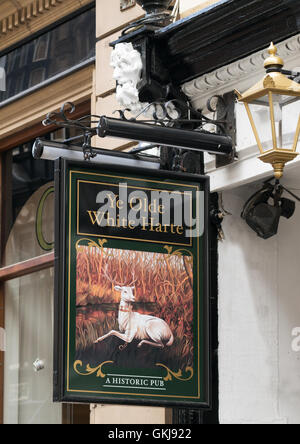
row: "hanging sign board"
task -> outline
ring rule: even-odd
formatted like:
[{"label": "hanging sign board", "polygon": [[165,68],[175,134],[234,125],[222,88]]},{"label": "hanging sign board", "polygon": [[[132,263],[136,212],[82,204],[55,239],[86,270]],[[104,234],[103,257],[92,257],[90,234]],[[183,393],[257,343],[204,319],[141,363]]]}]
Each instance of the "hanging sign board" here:
[{"label": "hanging sign board", "polygon": [[209,380],[208,237],[207,215],[208,179],[202,176],[135,169],[79,163],[61,160],[56,163],[56,257],[55,280],[56,286],[55,323],[54,400],[66,402],[105,403],[209,407]]}]

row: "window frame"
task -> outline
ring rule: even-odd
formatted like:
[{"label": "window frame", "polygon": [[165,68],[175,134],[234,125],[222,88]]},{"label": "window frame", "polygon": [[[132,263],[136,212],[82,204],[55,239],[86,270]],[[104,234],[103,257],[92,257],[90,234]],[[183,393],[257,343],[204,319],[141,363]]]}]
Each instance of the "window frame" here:
[{"label": "window frame", "polygon": [[[0,52],[0,57],[3,57],[15,50],[20,49],[25,45],[41,37],[49,32],[66,23],[86,12],[96,7],[96,3],[95,0],[88,4],[62,18],[24,39],[7,48]],[[40,89],[48,86],[88,66],[95,63],[96,59],[96,55],[92,57],[48,79],[47,79],[39,84],[28,88],[28,89],[9,98],[0,103],[0,110],[5,107],[39,90]],[[96,19],[96,10],[95,12],[95,21]],[[96,36],[95,38],[95,47],[96,45]]]},{"label": "window frame", "polygon": [[51,268],[54,264],[54,253],[53,252],[28,259],[28,260],[16,263],[15,264],[0,268],[0,281],[1,283],[30,274],[40,271],[47,268]]}]

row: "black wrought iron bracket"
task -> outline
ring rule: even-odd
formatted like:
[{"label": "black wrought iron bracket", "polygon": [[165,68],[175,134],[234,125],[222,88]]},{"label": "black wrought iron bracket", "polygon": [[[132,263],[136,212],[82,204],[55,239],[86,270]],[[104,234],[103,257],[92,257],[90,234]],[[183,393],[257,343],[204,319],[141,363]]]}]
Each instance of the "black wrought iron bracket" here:
[{"label": "black wrought iron bracket", "polygon": [[171,23],[171,18],[170,14],[166,13],[159,13],[157,14],[149,14],[142,18],[136,21],[131,23],[124,28],[122,32],[123,36],[133,31],[141,28],[145,26],[149,29],[151,28],[153,30],[161,28],[164,26],[166,26]]},{"label": "black wrought iron bracket", "polygon": [[[222,101],[222,108],[221,115],[216,119],[209,118],[203,114],[202,110],[194,110],[188,103],[178,99],[174,99],[166,101],[162,100],[158,100],[147,105],[134,117],[127,117],[126,114],[131,109],[117,110],[114,112],[119,114],[120,119],[133,122],[157,124],[166,127],[195,129],[196,131],[200,131],[207,134],[212,132],[205,130],[205,125],[214,125],[220,134],[226,135],[226,124],[227,108],[222,96],[212,96],[207,102],[207,108],[209,112],[216,113],[218,108],[213,104],[213,100]],[[153,115],[148,119],[142,118],[143,114],[145,116],[149,111]]]},{"label": "black wrought iron bracket", "polygon": [[70,102],[66,102],[61,108],[59,112],[52,112],[47,114],[46,118],[42,122],[44,126],[54,126],[61,128],[75,129],[82,134],[77,135],[79,136],[72,137],[63,141],[64,144],[77,143],[81,142],[80,144],[82,148],[84,160],[89,160],[96,157],[97,153],[93,149],[91,145],[91,138],[97,134],[97,126],[101,116],[93,115],[86,115],[78,119],[73,119],[71,118],[76,108],[74,104]]},{"label": "black wrought iron bracket", "polygon": [[280,69],[281,73],[285,75],[290,79],[294,81],[299,84],[300,84],[300,72],[287,70],[284,69]]},{"label": "black wrought iron bracket", "polygon": [[[225,101],[219,109],[218,118],[214,120],[205,116],[201,110],[195,111],[188,103],[176,99],[165,102],[162,100],[149,104],[135,117],[126,116],[130,110],[116,110],[117,118],[111,118],[95,115],[87,115],[77,119],[71,119],[76,106],[70,102],[65,103],[58,112],[49,113],[43,123],[44,127],[54,125],[60,128],[72,128],[77,130],[80,135],[64,140],[63,144],[78,143],[82,148],[84,159],[88,161],[97,155],[96,149],[91,146],[92,137],[97,135],[101,137],[108,135],[116,137],[130,138],[134,140],[142,140],[145,133],[149,133],[152,143],[144,147],[134,148],[131,153],[137,155],[141,152],[148,150],[154,146],[163,146],[181,148],[180,142],[176,146],[177,140],[188,141],[182,146],[182,150],[206,151],[224,157],[232,157],[234,152],[232,138],[226,134],[226,120],[227,110]],[[213,103],[224,100],[219,96],[215,96],[208,102],[207,107],[210,112],[216,113],[217,109]],[[216,128],[215,134],[205,129],[207,124],[212,125]],[[151,119],[142,117],[151,111]]]}]

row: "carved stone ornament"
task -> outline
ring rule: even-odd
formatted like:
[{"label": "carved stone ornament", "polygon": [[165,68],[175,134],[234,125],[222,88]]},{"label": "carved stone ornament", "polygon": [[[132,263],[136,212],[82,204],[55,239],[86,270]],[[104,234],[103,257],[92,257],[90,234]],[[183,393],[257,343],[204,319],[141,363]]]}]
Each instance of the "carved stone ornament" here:
[{"label": "carved stone ornament", "polygon": [[115,46],[111,54],[111,65],[114,69],[113,76],[117,83],[116,92],[116,99],[120,106],[122,111],[128,111],[136,117],[142,115],[145,117],[152,119],[162,119],[166,118],[171,119],[175,119],[179,117],[179,115],[175,105],[171,101],[163,103],[159,106],[145,102],[141,102],[139,99],[138,85],[141,79],[143,64],[141,54],[133,47],[132,43],[118,43]]},{"label": "carved stone ornament", "polygon": [[114,69],[113,78],[117,81],[116,98],[121,107],[129,110],[134,114],[140,112],[147,104],[140,103],[137,85],[141,78],[142,68],[143,70],[142,58],[139,52],[133,48],[132,43],[119,43],[114,48],[111,55],[111,65]]}]

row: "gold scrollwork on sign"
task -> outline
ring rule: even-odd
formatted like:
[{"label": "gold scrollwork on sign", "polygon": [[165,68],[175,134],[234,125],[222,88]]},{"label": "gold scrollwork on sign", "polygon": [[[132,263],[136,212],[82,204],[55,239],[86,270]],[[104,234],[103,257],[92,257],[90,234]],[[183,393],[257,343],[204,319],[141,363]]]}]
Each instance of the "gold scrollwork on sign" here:
[{"label": "gold scrollwork on sign", "polygon": [[81,247],[84,246],[79,244],[83,241],[88,241],[87,247],[92,247],[101,248],[101,250],[106,242],[107,244],[107,239],[98,239],[98,242],[95,241],[88,238],[82,238],[77,241],[75,246],[76,250]]},{"label": "gold scrollwork on sign", "polygon": [[194,257],[193,256],[192,252],[186,249],[177,249],[173,251],[173,247],[167,245],[163,247],[168,253],[171,256],[175,255],[179,256],[183,256],[186,255],[192,257]]},{"label": "gold scrollwork on sign", "polygon": [[189,376],[183,376],[182,370],[180,370],[177,372],[171,371],[168,367],[163,364],[157,363],[156,366],[160,366],[166,369],[167,370],[167,374],[163,379],[166,381],[171,381],[173,377],[181,381],[188,381],[192,379],[194,374],[194,371],[192,367],[186,367],[185,372],[186,373],[188,374],[189,372]]},{"label": "gold scrollwork on sign", "polygon": [[78,370],[78,367],[82,367],[83,365],[82,361],[78,360],[76,362],[75,360],[73,367],[76,373],[82,376],[89,376],[92,374],[96,373],[96,377],[98,377],[105,378],[106,374],[104,372],[103,374],[102,367],[106,364],[112,364],[115,362],[111,361],[106,361],[97,366],[98,367],[92,368],[89,363],[86,366],[85,373],[82,372]]}]

